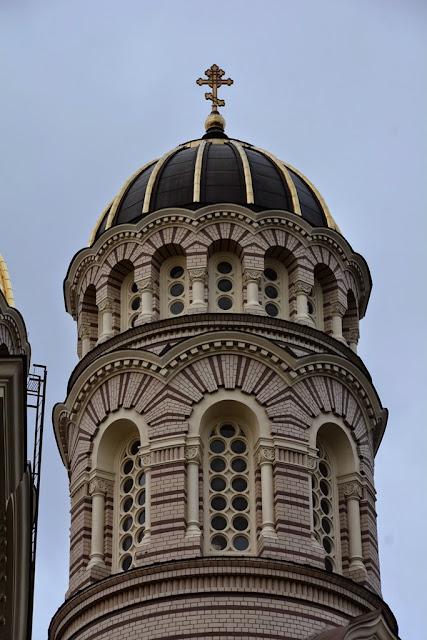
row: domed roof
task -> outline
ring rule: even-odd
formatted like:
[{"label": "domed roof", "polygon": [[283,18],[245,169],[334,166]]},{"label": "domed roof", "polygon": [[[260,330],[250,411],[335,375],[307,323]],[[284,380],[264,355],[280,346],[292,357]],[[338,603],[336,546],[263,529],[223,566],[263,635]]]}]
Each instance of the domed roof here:
[{"label": "domed roof", "polygon": [[203,138],[185,143],[139,169],[126,183],[98,220],[90,239],[90,245],[98,239],[103,232],[117,225],[136,222],[153,211],[171,207],[180,207],[194,210],[210,204],[233,203],[246,206],[255,211],[278,210],[288,211],[302,217],[311,225],[317,227],[328,227],[340,231],[319,192],[301,173],[289,165],[279,160],[270,153],[245,142],[231,139],[217,126],[209,128]]},{"label": "domed roof", "polygon": [[11,282],[8,271],[7,266],[3,258],[0,253],[0,290],[3,294],[7,303],[10,307],[14,307],[14,297]]}]

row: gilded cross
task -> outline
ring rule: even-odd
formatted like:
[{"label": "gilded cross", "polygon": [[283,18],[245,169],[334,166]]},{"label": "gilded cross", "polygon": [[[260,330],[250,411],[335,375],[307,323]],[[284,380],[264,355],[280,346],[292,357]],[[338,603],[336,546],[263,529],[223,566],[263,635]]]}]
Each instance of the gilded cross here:
[{"label": "gilded cross", "polygon": [[217,98],[217,89],[222,85],[232,85],[234,81],[230,78],[226,79],[221,79],[225,72],[215,64],[213,64],[210,69],[206,69],[205,74],[209,79],[200,78],[195,82],[200,86],[207,84],[212,88],[212,92],[205,93],[205,98],[208,100],[212,100],[212,112],[218,112],[218,107],[225,106],[225,101]]}]

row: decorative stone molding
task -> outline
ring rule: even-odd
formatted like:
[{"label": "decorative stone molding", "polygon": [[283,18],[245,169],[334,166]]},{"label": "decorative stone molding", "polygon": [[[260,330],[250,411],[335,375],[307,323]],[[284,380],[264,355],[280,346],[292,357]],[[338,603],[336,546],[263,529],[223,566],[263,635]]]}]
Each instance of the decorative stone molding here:
[{"label": "decorative stone molding", "polygon": [[318,459],[316,457],[308,456],[307,463],[308,468],[311,470],[315,470],[317,466]]},{"label": "decorative stone molding", "polygon": [[94,479],[90,481],[89,488],[89,494],[92,495],[102,493],[100,494],[105,494],[107,491],[107,485],[105,481],[103,479],[99,478],[94,478]]},{"label": "decorative stone molding", "polygon": [[79,333],[81,339],[88,338],[90,337],[90,327],[88,324],[85,324],[81,325]]},{"label": "decorative stone molding", "polygon": [[352,342],[358,342],[360,337],[360,334],[358,329],[354,329],[350,331],[348,335],[349,337],[349,341]]},{"label": "decorative stone molding", "polygon": [[194,268],[192,269],[188,269],[188,273],[191,284],[195,281],[203,281],[206,285],[207,279],[207,269],[205,268]]},{"label": "decorative stone molding", "polygon": [[146,469],[151,467],[152,462],[152,458],[151,453],[147,453],[149,454],[144,454],[140,459],[141,466]]}]

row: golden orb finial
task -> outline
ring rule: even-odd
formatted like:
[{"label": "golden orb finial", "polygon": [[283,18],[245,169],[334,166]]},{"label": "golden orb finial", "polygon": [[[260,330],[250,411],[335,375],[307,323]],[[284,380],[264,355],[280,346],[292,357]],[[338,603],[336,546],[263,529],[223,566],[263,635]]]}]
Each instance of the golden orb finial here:
[{"label": "golden orb finial", "polygon": [[[225,79],[221,79],[225,72],[214,63],[210,68],[205,71],[205,75],[209,78],[205,79],[200,78],[195,82],[200,86],[208,84],[212,88],[212,92],[205,92],[205,98],[212,101],[212,108],[211,115],[215,114],[219,115],[218,108],[225,105],[225,101],[217,97],[217,91],[220,86],[225,85],[231,86],[234,82],[231,78]],[[225,124],[225,119],[223,123],[220,128],[224,128]]]}]

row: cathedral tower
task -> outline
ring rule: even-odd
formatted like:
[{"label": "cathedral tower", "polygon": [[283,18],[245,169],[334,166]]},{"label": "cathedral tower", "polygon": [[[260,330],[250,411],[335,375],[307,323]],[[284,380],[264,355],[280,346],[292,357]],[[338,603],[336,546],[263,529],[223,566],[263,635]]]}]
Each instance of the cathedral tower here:
[{"label": "cathedral tower", "polygon": [[54,427],[61,456],[69,475],[71,504],[70,581],[65,603],[52,618],[50,640],[117,639],[257,638],[291,640],[313,638],[397,640],[396,619],[381,598],[375,506],[374,459],[388,419],[367,370],[357,354],[359,320],[364,317],[372,285],[368,267],[341,234],[318,190],[298,171],[266,151],[227,136],[217,93],[219,85],[232,83],[215,64],[206,73],[213,106],[203,138],[184,143],[135,172],[97,222],[88,247],[74,256],[64,283],[66,307],[77,323],[79,362],[70,376],[66,401],[54,408]]}]

